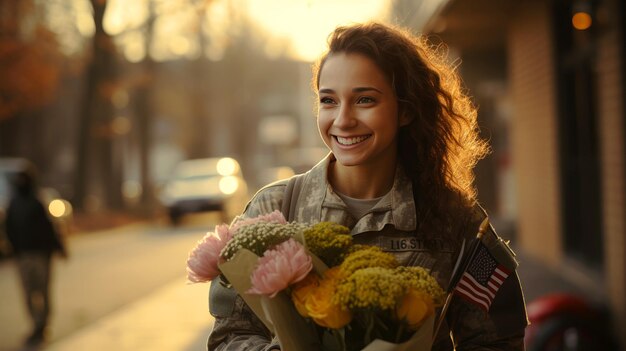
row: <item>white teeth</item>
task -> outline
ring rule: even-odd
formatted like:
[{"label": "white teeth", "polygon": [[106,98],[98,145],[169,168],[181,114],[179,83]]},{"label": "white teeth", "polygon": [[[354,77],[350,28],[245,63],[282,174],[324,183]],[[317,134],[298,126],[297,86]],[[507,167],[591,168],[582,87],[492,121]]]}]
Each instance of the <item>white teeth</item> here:
[{"label": "white teeth", "polygon": [[369,135],[365,136],[363,136],[348,138],[341,137],[337,136],[336,138],[339,143],[343,145],[352,145],[363,141],[368,138],[369,138]]}]

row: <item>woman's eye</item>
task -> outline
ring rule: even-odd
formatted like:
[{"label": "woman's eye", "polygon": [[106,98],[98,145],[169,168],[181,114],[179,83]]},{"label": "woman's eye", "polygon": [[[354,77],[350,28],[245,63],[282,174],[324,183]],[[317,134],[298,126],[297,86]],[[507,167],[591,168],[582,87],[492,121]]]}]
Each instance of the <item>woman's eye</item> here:
[{"label": "woman's eye", "polygon": [[332,98],[328,97],[323,97],[320,99],[320,103],[325,104],[330,104],[334,103],[334,100]]},{"label": "woman's eye", "polygon": [[360,97],[357,102],[357,103],[361,104],[365,104],[372,103],[375,101],[373,98],[369,97]]}]

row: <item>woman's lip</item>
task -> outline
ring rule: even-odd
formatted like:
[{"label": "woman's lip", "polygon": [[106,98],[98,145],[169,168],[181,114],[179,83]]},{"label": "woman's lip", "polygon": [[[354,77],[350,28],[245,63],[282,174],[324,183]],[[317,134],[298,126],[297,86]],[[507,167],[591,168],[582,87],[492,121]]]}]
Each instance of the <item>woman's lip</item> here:
[{"label": "woman's lip", "polygon": [[349,147],[360,144],[364,141],[368,139],[373,135],[369,134],[364,134],[366,135],[350,136],[345,137],[343,136],[333,135],[333,136],[335,140],[340,146],[345,147]]}]

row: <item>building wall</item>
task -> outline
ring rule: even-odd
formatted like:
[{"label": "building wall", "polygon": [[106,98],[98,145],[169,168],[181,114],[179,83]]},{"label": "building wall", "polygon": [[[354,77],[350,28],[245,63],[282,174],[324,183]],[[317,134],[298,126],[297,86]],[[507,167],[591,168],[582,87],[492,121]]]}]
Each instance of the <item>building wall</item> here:
[{"label": "building wall", "polygon": [[[518,242],[525,252],[556,268],[565,268],[569,262],[562,246],[562,229],[560,221],[560,193],[556,82],[556,76],[551,28],[552,20],[549,6],[542,2],[528,2],[519,6],[508,30],[509,83],[514,107],[512,122],[512,152],[517,181],[517,191],[519,204],[518,225]],[[625,139],[622,61],[622,36],[618,18],[609,17],[596,24],[600,27],[597,33],[597,107],[600,147],[602,219],[604,239],[604,251],[603,294],[609,299],[608,304],[614,318],[614,328],[621,341],[621,345],[626,345],[626,283],[626,213],[624,180],[626,175],[624,161]],[[617,14],[617,1],[604,1],[604,13]]]},{"label": "building wall", "polygon": [[[567,251],[565,243],[564,209],[561,188],[565,188],[560,161],[570,150],[561,150],[563,142],[571,131],[559,130],[559,96],[569,92],[559,91],[558,64],[571,64],[571,59],[581,59],[580,55],[570,52],[559,52],[556,39],[556,28],[568,14],[556,11],[570,11],[571,2],[564,0],[532,0],[516,2],[497,2],[508,4],[501,8],[493,2],[473,2],[471,11],[466,8],[468,1],[452,0],[436,23],[449,23],[440,35],[466,55],[480,50],[468,38],[469,34],[483,33],[484,21],[481,16],[492,17],[497,25],[490,27],[492,31],[506,32],[506,40],[501,43],[497,36],[477,35],[490,47],[506,46],[506,90],[511,103],[510,138],[509,142],[516,182],[517,210],[517,233],[515,242],[526,257],[576,286],[575,292],[607,307],[613,319],[614,334],[619,338],[621,350],[626,350],[626,202],[626,118],[624,56],[626,54],[624,12],[626,5],[622,0],[594,0],[594,19],[591,30],[584,38],[593,40],[593,70],[595,87],[591,91],[599,146],[597,168],[600,179],[600,205],[603,243],[601,267],[592,266],[594,262],[585,262],[588,257]],[[476,70],[476,63],[469,60],[464,63],[466,71]],[[476,79],[478,85],[486,79],[479,75]],[[557,56],[564,56],[563,62],[557,62]],[[562,101],[573,106],[574,101]],[[570,45],[564,40],[560,45]]]},{"label": "building wall", "polygon": [[598,108],[600,140],[603,208],[603,224],[605,256],[605,277],[607,292],[612,308],[615,312],[616,330],[621,330],[622,345],[626,345],[626,336],[623,331],[626,330],[626,239],[625,212],[626,214],[624,181],[626,176],[624,168],[624,129],[624,86],[620,55],[623,55],[620,44],[624,39],[620,31],[617,4],[617,0],[606,4],[605,10],[607,14],[613,14],[614,17],[608,17],[605,23],[599,23],[607,29],[598,36],[597,66]]},{"label": "building wall", "polygon": [[555,89],[555,77],[551,37],[549,8],[545,2],[524,2],[517,10],[508,31],[507,50],[509,61],[509,74],[510,90],[514,109],[511,121],[511,144],[513,164],[517,180],[518,212],[518,243],[524,251],[553,266],[557,266],[562,259],[561,238],[558,150],[558,132]]}]

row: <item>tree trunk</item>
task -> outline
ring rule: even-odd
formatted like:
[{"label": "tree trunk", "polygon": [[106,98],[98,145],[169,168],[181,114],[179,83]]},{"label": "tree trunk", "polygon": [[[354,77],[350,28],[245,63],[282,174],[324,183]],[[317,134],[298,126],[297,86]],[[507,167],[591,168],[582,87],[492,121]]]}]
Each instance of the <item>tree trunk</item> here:
[{"label": "tree trunk", "polygon": [[113,157],[114,152],[110,124],[112,109],[109,97],[104,89],[106,81],[112,79],[114,66],[115,52],[111,37],[104,31],[103,22],[107,1],[92,0],[94,23],[96,28],[92,44],[92,56],[87,70],[85,86],[85,96],[81,102],[78,134],[77,167],[76,171],[74,204],[79,209],[85,209],[85,198],[92,192],[97,196],[103,197],[102,202],[106,207],[119,208],[122,204],[120,167],[121,159]]},{"label": "tree trunk", "polygon": [[153,37],[153,30],[155,17],[154,2],[149,0],[149,10],[148,19],[145,29],[145,48],[146,56],[141,65],[141,72],[142,78],[135,94],[135,102],[134,107],[136,115],[136,128],[138,140],[140,175],[140,182],[142,190],[140,201],[140,209],[147,214],[151,214],[154,209],[154,201],[153,184],[150,172],[150,158],[152,143],[152,135],[151,124],[154,111],[152,97],[152,83],[154,79],[155,71],[155,65],[150,55],[151,44]]},{"label": "tree trunk", "polygon": [[136,115],[136,134],[138,138],[139,165],[140,181],[142,189],[140,204],[141,210],[147,212],[148,214],[152,212],[154,203],[153,185],[150,173],[150,158],[152,139],[151,123],[153,110],[151,98],[152,94],[151,83],[154,72],[154,62],[147,56],[145,61],[142,64],[143,75],[147,77],[146,81],[140,85],[135,93],[135,103],[134,108]]}]

